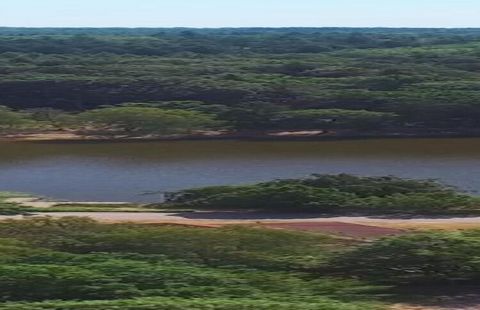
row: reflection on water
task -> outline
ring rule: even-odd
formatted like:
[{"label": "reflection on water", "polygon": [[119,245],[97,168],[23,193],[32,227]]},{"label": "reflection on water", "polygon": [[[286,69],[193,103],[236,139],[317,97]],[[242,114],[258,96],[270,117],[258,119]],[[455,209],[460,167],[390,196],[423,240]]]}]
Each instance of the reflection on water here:
[{"label": "reflection on water", "polygon": [[289,177],[299,177],[314,173],[350,173],[364,175],[393,175],[416,178],[436,178],[471,192],[480,191],[480,150],[480,139],[419,139],[411,140],[372,140],[309,142],[241,142],[237,141],[128,143],[0,143],[0,190],[21,191],[62,199],[85,201],[91,200],[106,201],[158,201],[161,195],[142,195],[147,192],[158,192],[211,185],[247,183]]}]

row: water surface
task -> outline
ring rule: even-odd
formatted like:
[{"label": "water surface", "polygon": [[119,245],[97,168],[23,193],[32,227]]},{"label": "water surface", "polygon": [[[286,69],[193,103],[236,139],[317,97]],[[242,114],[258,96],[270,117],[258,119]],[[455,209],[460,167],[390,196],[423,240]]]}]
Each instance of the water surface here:
[{"label": "water surface", "polygon": [[394,175],[413,178],[435,178],[470,192],[480,192],[480,139],[394,139],[390,140],[368,140],[313,142],[265,142],[219,141],[124,143],[0,143],[0,190],[26,192],[58,199],[81,201],[123,201],[148,202],[161,200],[161,194],[145,194],[153,192],[160,192],[211,185],[240,184],[269,180],[277,178],[299,177],[315,173],[349,173],[363,175]]}]

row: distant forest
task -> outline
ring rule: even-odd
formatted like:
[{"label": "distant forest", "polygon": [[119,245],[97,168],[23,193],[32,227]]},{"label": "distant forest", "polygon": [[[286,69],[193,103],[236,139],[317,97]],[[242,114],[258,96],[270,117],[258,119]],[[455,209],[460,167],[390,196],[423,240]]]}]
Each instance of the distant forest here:
[{"label": "distant forest", "polygon": [[8,107],[11,112],[52,109],[75,113],[83,113],[93,109],[129,104],[138,107],[197,112],[235,130],[286,130],[327,129],[387,132],[410,131],[480,131],[480,29],[300,28],[227,28],[223,29],[155,28],[0,28],[0,105]]}]

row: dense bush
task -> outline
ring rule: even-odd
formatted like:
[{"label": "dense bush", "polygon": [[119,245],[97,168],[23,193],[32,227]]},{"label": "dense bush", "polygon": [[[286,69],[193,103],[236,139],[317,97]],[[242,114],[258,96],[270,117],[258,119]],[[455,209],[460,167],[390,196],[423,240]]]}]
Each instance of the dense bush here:
[{"label": "dense bush", "polygon": [[34,121],[28,117],[28,115],[24,113],[18,113],[4,106],[0,106],[0,131],[5,130],[15,130],[24,129],[30,127],[34,125]]},{"label": "dense bush", "polygon": [[376,282],[387,283],[396,285],[407,284],[429,284],[438,285],[444,283],[458,283],[480,284],[480,234],[476,232],[469,232],[465,233],[457,232],[452,233],[438,232],[436,233],[420,233],[397,237],[387,238],[368,245],[361,246],[347,253],[342,254],[331,263],[332,267],[362,278],[372,280]]},{"label": "dense bush", "polygon": [[[240,305],[246,309],[269,309],[273,307],[289,309],[319,309],[359,309],[364,306],[375,307],[373,303],[361,303],[372,298],[367,295],[379,289],[374,286],[354,280],[337,277],[316,277],[313,271],[323,264],[334,248],[340,244],[350,246],[349,242],[326,236],[253,228],[224,228],[214,229],[161,225],[157,226],[121,224],[115,225],[99,224],[87,219],[69,218],[58,220],[37,218],[23,221],[0,222],[0,273],[0,301],[13,303],[0,303],[0,309],[41,309],[52,307],[62,309],[108,309],[118,307],[125,309],[140,309],[168,307],[168,309],[236,309]],[[20,304],[13,301],[32,301],[65,300],[61,302],[28,303]],[[86,300],[111,300],[103,302]]]},{"label": "dense bush", "polygon": [[29,208],[25,208],[17,205],[16,204],[6,203],[0,202],[0,215],[15,215],[28,214],[29,210],[30,212]]},{"label": "dense bush", "polygon": [[187,309],[192,310],[296,310],[362,310],[366,309],[373,310],[385,309],[381,305],[373,303],[349,303],[320,298],[311,303],[305,302],[273,301],[260,299],[219,299],[221,298],[209,299],[205,298],[201,299],[152,298],[142,298],[136,299],[112,301],[86,301],[82,302],[68,301],[64,301],[36,303],[10,303],[0,304],[0,309],[5,310],[49,310],[53,309],[72,310],[115,310],[119,309],[126,310],[183,310]]},{"label": "dense bush", "polygon": [[188,133],[194,130],[213,128],[219,125],[212,116],[199,112],[183,110],[172,110],[149,107],[145,107],[125,106],[126,107],[118,107],[98,109],[84,112],[76,116],[77,123],[93,126],[99,130],[104,132],[123,133],[131,135]]},{"label": "dense bush", "polygon": [[209,187],[205,188],[186,190],[167,195],[167,203],[174,207],[185,207],[197,209],[231,209],[283,211],[305,211],[320,212],[332,214],[436,214],[472,214],[480,211],[480,202],[479,198],[455,192],[454,190],[433,181],[419,181],[389,177],[359,177],[348,175],[315,175],[310,178],[294,180],[281,180],[253,185]]},{"label": "dense bush", "polygon": [[77,253],[104,252],[142,253],[148,255],[164,255],[170,258],[181,259],[214,266],[221,265],[245,265],[257,268],[267,268],[271,266],[278,268],[311,268],[321,263],[325,249],[329,248],[334,240],[328,237],[303,235],[298,233],[289,233],[282,231],[269,231],[253,229],[237,228],[211,229],[181,228],[174,226],[163,226],[153,227],[138,225],[102,225],[86,219],[70,218],[60,221],[40,218],[35,220],[11,223],[0,223],[0,237],[12,237],[39,245],[59,250],[66,250]]},{"label": "dense bush", "polygon": [[427,284],[434,285],[443,293],[452,284],[480,285],[480,231],[411,233],[367,242],[315,234],[243,227],[223,228],[196,228],[164,225],[100,224],[87,219],[67,218],[60,220],[37,218],[28,220],[0,222],[0,309],[169,309],[293,309],[343,309],[347,310],[374,309],[386,309],[385,305],[378,303],[379,298],[397,292],[406,285],[413,289]]}]

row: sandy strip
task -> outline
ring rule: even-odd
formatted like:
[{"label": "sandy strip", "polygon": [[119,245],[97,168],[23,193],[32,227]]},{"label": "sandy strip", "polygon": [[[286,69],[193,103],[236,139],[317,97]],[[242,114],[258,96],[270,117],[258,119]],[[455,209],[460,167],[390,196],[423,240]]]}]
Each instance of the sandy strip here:
[{"label": "sandy strip", "polygon": [[53,201],[47,200],[43,198],[31,197],[14,197],[5,199],[5,202],[17,204],[24,207],[41,208],[51,208],[57,205],[78,205],[76,204],[85,205],[99,206],[106,205],[126,205],[129,203],[123,202],[72,202],[68,201],[64,202],[60,201]]},{"label": "sandy strip", "polygon": [[72,132],[42,132],[44,133],[14,134],[0,136],[0,140],[7,141],[65,141],[82,140],[89,138]]},{"label": "sandy strip", "polygon": [[[297,218],[293,217],[287,218],[267,218],[263,217],[255,218],[235,218],[234,214],[228,218],[214,217],[208,212],[201,212],[189,213],[165,213],[143,212],[134,213],[124,212],[44,212],[33,216],[47,216],[55,218],[70,217],[88,217],[103,223],[118,223],[127,222],[151,224],[159,223],[202,224],[244,224],[267,223],[318,223],[335,222],[357,224],[384,227],[390,227],[408,229],[455,229],[480,228],[480,217],[433,218],[418,218],[402,219],[363,217],[327,217]],[[23,218],[20,216],[0,216],[0,219],[19,218]],[[202,213],[206,214],[203,218]]]},{"label": "sandy strip", "polygon": [[466,305],[462,304],[446,306],[426,306],[412,305],[402,304],[398,304],[391,307],[390,310],[480,310],[480,305]]},{"label": "sandy strip", "polygon": [[5,202],[10,203],[17,204],[24,207],[43,208],[49,208],[54,206],[58,204],[58,202],[48,201],[40,198],[32,197],[15,197],[13,198],[9,198],[5,199]]}]

